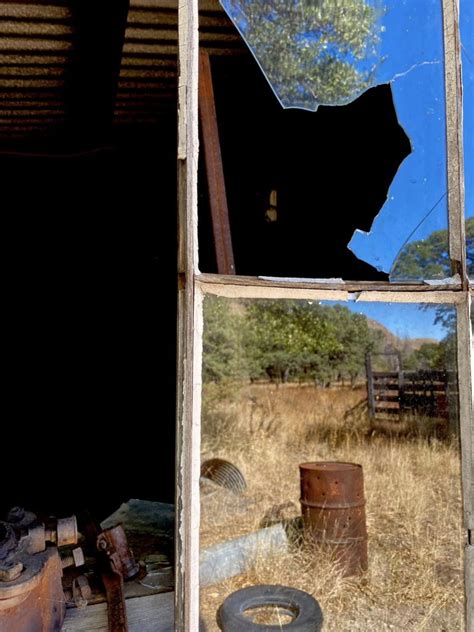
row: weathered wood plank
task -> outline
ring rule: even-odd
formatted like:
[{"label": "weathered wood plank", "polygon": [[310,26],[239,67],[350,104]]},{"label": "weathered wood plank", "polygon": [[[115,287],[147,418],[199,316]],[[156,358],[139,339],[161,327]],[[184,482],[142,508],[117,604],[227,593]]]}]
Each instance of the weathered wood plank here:
[{"label": "weathered wood plank", "polygon": [[199,108],[207,179],[209,194],[212,224],[216,258],[218,273],[226,275],[235,274],[235,268],[224,174],[220,144],[211,68],[209,54],[201,49],[199,57]]},{"label": "weathered wood plank", "polygon": [[[174,632],[174,593],[166,593],[131,599],[126,601],[129,632]],[[62,632],[108,632],[107,604],[95,604],[82,609],[72,608],[67,610],[65,621],[62,628]]]},{"label": "weathered wood plank", "polygon": [[[474,394],[473,339],[471,327],[471,297],[466,292],[464,305],[459,305],[457,309],[457,349],[458,371],[460,432],[461,448],[461,464],[464,516],[465,525],[468,531],[468,540],[473,538],[474,524]],[[466,547],[465,564],[465,582],[466,628],[467,632],[474,632],[474,556],[472,542]]]},{"label": "weathered wood plank", "polygon": [[474,604],[474,545],[467,545],[465,552],[465,582],[466,604],[467,611],[466,628],[467,632],[472,632],[474,629],[474,607],[471,606]]},{"label": "weathered wood plank", "polygon": [[206,274],[198,274],[196,279],[204,293],[227,297],[283,299],[288,298],[310,298],[319,297],[323,300],[348,300],[354,298],[353,294],[357,294],[357,300],[364,301],[384,302],[437,303],[449,303],[454,304],[462,302],[463,296],[460,284],[445,285],[403,284],[396,284],[371,282],[327,281],[319,279],[299,279],[248,277],[249,276]]},{"label": "weathered wood plank", "polygon": [[464,175],[463,152],[462,99],[461,53],[459,26],[459,0],[443,0],[444,57],[446,116],[447,179],[448,183],[448,213],[449,235],[449,250],[453,274],[459,274],[463,282],[463,286],[467,289],[469,285],[466,268],[466,248],[464,218]]},{"label": "weathered wood plank", "polygon": [[374,387],[372,365],[371,356],[368,352],[365,359],[367,380],[368,402],[369,415],[373,418],[375,415],[375,400]]},{"label": "weathered wood plank", "polygon": [[177,364],[177,457],[176,480],[176,591],[175,628],[177,632],[186,632],[199,629],[199,524],[200,514],[199,491],[200,463],[200,416],[202,328],[202,305],[201,294],[194,281],[198,268],[197,217],[197,179],[199,140],[198,119],[198,87],[199,17],[197,0],[182,0],[178,5],[179,45],[178,114],[178,337]]}]

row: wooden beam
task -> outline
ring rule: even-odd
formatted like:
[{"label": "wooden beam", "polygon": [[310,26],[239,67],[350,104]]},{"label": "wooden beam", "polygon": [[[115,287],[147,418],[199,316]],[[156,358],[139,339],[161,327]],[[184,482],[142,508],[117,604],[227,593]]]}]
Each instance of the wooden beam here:
[{"label": "wooden beam", "polygon": [[465,290],[469,284],[466,267],[466,247],[464,217],[464,175],[463,152],[461,49],[459,26],[459,13],[458,0],[443,0],[444,59],[445,79],[446,125],[447,177],[448,200],[449,249],[452,270],[453,274],[460,274]]},{"label": "wooden beam", "polygon": [[198,16],[198,0],[185,0],[178,5],[179,44],[178,115],[178,340],[177,363],[177,434],[176,477],[176,525],[175,632],[186,632],[199,629],[199,529],[200,509],[199,488],[200,466],[200,384],[202,337],[201,333],[202,311],[201,294],[193,280],[198,268],[197,221],[197,174],[199,139],[198,116],[198,57],[199,47]]},{"label": "wooden beam", "polygon": [[201,49],[199,56],[199,109],[210,204],[214,240],[218,273],[226,275],[235,274],[235,268],[232,244],[228,209],[223,166],[218,129],[209,53]]},{"label": "wooden beam", "polygon": [[307,280],[294,281],[284,278],[272,280],[250,277],[204,274],[197,274],[196,281],[203,293],[232,298],[279,299],[339,300],[344,301],[355,299],[360,302],[429,303],[433,304],[442,303],[454,305],[465,302],[465,293],[446,289],[446,286],[417,285],[413,286],[401,285],[393,287],[389,282],[383,286],[379,284],[357,283],[327,283],[322,280],[315,281]]}]

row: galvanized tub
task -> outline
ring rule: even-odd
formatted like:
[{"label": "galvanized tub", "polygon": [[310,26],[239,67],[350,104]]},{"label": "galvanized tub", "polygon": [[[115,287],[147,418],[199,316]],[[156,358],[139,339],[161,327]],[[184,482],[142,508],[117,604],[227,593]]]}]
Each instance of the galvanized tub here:
[{"label": "galvanized tub", "polygon": [[362,466],[354,463],[336,462],[312,462],[300,464],[301,490],[301,504],[305,530],[320,545],[330,552],[341,566],[346,576],[356,575],[368,570],[367,536],[363,474]]}]

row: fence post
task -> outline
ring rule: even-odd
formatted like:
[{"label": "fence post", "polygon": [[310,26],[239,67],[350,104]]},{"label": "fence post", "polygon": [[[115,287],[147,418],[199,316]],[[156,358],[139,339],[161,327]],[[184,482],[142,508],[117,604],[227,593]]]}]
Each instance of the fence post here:
[{"label": "fence post", "polygon": [[367,383],[368,401],[368,405],[369,415],[371,419],[375,419],[375,403],[373,382],[372,361],[371,354],[370,352],[366,354],[366,365]]}]

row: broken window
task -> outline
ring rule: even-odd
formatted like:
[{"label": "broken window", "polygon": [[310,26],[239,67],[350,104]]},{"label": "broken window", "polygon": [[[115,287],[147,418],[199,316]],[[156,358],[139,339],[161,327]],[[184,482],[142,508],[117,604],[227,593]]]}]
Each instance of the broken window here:
[{"label": "broken window", "polygon": [[[428,450],[445,445],[436,419],[446,419],[446,433],[462,446],[456,458],[458,470],[444,479],[456,509],[445,519],[454,539],[447,569],[441,549],[429,558],[427,576],[439,586],[450,575],[457,592],[446,598],[452,619],[446,622],[434,592],[424,600],[425,616],[441,626],[473,629],[472,465],[473,418],[470,308],[463,223],[462,176],[459,136],[461,123],[457,11],[455,2],[368,2],[271,3],[221,2],[231,18],[218,22],[224,45],[213,49],[202,34],[200,55],[195,45],[199,17],[191,3],[182,7],[184,56],[181,142],[181,240],[180,327],[185,336],[180,353],[179,431],[181,435],[178,551],[181,556],[178,595],[183,629],[196,629],[199,617],[213,630],[232,604],[249,605],[238,592],[222,611],[222,600],[237,587],[258,585],[243,597],[257,599],[247,613],[256,620],[284,624],[295,611],[291,599],[308,567],[298,563],[297,575],[291,575],[292,562],[302,551],[291,542],[282,567],[270,553],[257,556],[250,570],[239,566],[237,576],[225,579],[229,567],[254,553],[257,545],[277,550],[289,535],[271,520],[286,524],[301,515],[298,464],[313,463],[319,443],[330,447],[321,460],[361,464],[338,451],[357,454],[353,430],[357,423],[344,425],[340,435],[332,427],[345,413],[328,414],[329,431],[309,454],[303,450],[314,439],[312,421],[326,408],[321,403],[305,406],[306,393],[355,393],[366,390],[364,415],[373,426],[361,448],[384,440],[384,417],[390,426],[423,417],[434,434],[425,444]],[[308,56],[297,57],[302,46],[312,55],[322,41],[329,18],[340,25],[356,6],[374,15],[374,30],[366,36],[366,64],[351,59],[354,80],[339,101],[326,81],[327,104],[308,90]],[[362,379],[349,358],[363,335],[351,319],[383,323],[390,330],[390,314],[398,314],[398,321],[411,324],[393,334],[407,344],[400,352],[398,343],[367,355]],[[355,579],[334,610],[332,587],[324,590],[330,626],[351,617],[346,599],[361,597],[364,584]],[[262,583],[273,581],[279,568],[288,583],[272,614],[262,610]],[[347,71],[350,53],[332,41],[324,53],[311,59],[319,71],[326,64]],[[421,383],[414,378],[431,371],[442,346],[438,329],[444,325],[457,331],[448,339],[452,354],[440,371]],[[415,590],[417,563],[393,569],[387,551],[397,543],[384,540],[384,565]],[[282,36],[272,48],[261,45],[277,31],[292,36],[287,66],[272,63],[287,44]],[[384,605],[377,595],[372,624],[378,630],[388,612],[399,617],[396,601]],[[223,18],[217,2],[200,2],[201,26]],[[402,537],[431,528],[432,520],[417,513]],[[296,309],[303,304],[314,310],[335,310],[317,325]],[[305,32],[306,17],[324,9],[320,31]],[[345,318],[347,334],[338,353],[334,328]],[[306,430],[304,443],[284,424],[287,417]],[[369,539],[386,528],[383,520],[367,524]],[[417,445],[406,426],[406,438],[392,436],[394,444]],[[257,471],[265,471],[258,499],[252,496]],[[280,467],[290,453],[298,462],[292,471]],[[272,491],[269,516],[256,515]],[[358,609],[348,627],[371,614]],[[301,317],[299,327],[288,315],[290,304]],[[431,458],[413,459],[419,474]],[[312,604],[313,620],[320,620],[320,604]],[[314,335],[326,341],[314,354]],[[397,471],[386,484],[391,490],[401,472]],[[411,629],[404,610],[400,629]],[[275,527],[269,540],[258,532]],[[273,360],[261,368],[262,360],[271,352]],[[277,448],[287,440],[292,444],[286,452]],[[251,16],[262,16],[260,23],[249,24]],[[270,326],[275,312],[282,321]],[[247,318],[254,313],[250,336]],[[393,498],[407,487],[398,485]],[[409,348],[419,335],[418,348]],[[367,490],[367,513],[372,501]]]},{"label": "broken window", "polygon": [[[451,276],[447,229],[446,142],[441,4],[434,0],[421,4],[352,0],[336,6],[333,2],[289,4],[230,0],[221,3],[248,47],[233,38],[233,48],[225,54],[209,56],[223,172],[219,194],[224,195],[236,273],[241,275],[407,281],[426,278],[439,279]],[[212,254],[217,248],[208,203],[223,207],[210,192],[216,178],[202,158],[200,174],[200,217],[201,271],[212,272],[219,269]],[[269,215],[269,201],[272,193],[278,201]],[[210,151],[203,136],[204,155]],[[200,19],[207,19],[203,8]]]}]

